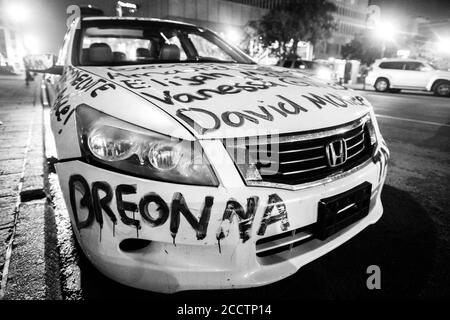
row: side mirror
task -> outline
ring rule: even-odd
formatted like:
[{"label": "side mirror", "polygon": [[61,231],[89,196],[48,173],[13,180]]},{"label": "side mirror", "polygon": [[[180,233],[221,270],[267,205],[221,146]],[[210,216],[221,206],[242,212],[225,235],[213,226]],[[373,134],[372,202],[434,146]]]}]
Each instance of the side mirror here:
[{"label": "side mirror", "polygon": [[49,54],[41,54],[37,55],[28,55],[24,57],[25,70],[38,73],[45,73],[58,75],[62,75],[63,71],[63,66],[56,66],[56,56]]}]

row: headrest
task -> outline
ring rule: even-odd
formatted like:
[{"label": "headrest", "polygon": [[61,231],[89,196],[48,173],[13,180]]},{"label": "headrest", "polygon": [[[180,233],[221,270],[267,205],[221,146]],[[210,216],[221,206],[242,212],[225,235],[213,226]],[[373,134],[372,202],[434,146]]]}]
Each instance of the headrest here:
[{"label": "headrest", "polygon": [[137,48],[136,51],[136,57],[139,59],[146,59],[151,57],[150,50],[145,48]]},{"label": "headrest", "polygon": [[108,44],[104,43],[95,43],[90,46],[89,51],[89,61],[92,63],[100,62],[103,63],[113,62],[113,54],[111,48]]},{"label": "headrest", "polygon": [[178,46],[174,44],[164,44],[161,49],[160,51],[159,58],[161,60],[180,60],[180,50]]},{"label": "headrest", "polygon": [[113,59],[115,62],[120,61],[126,61],[126,54],[122,52],[116,51],[114,52],[113,53]]}]

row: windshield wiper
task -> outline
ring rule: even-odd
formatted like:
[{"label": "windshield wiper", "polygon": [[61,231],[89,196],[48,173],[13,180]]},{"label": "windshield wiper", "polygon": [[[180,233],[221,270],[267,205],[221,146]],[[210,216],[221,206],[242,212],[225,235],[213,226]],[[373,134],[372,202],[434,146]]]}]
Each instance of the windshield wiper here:
[{"label": "windshield wiper", "polygon": [[208,62],[225,63],[238,63],[237,61],[233,60],[223,60],[211,57],[196,57],[196,59],[194,60],[187,60],[184,62]]}]

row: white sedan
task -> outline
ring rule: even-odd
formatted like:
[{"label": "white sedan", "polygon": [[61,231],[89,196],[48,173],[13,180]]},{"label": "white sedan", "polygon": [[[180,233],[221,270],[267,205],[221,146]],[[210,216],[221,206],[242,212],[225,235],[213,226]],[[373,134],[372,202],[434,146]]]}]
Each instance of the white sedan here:
[{"label": "white sedan", "polygon": [[106,276],[129,286],[167,293],[191,289],[221,289],[259,286],[277,281],[294,273],[301,267],[342,244],[379,219],[383,211],[380,195],[385,178],[389,152],[380,133],[371,104],[356,92],[315,80],[295,70],[257,65],[243,53],[210,31],[193,25],[152,19],[93,17],[77,17],[69,28],[56,64],[43,71],[50,74],[46,89],[52,109],[51,123],[58,154],[57,172],[76,237],[88,259]]}]

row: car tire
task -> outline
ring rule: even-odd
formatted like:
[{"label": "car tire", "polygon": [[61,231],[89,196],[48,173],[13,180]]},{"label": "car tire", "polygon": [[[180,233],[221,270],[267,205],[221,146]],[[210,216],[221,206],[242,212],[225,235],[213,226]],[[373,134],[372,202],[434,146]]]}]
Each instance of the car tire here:
[{"label": "car tire", "polygon": [[450,81],[440,81],[434,85],[434,90],[433,90],[435,95],[443,97],[449,97],[450,95]]},{"label": "car tire", "polygon": [[388,79],[384,78],[378,78],[375,83],[374,87],[376,91],[381,92],[386,92],[389,90],[390,84]]}]

